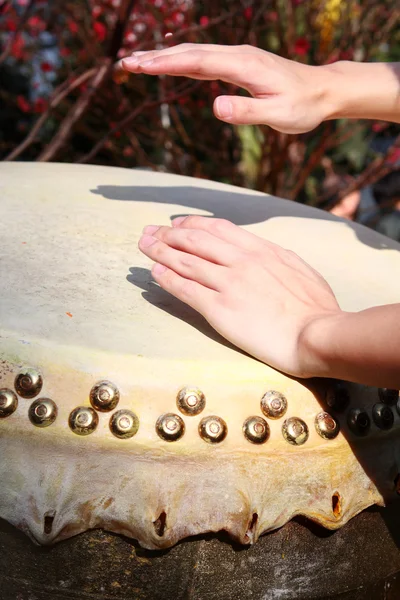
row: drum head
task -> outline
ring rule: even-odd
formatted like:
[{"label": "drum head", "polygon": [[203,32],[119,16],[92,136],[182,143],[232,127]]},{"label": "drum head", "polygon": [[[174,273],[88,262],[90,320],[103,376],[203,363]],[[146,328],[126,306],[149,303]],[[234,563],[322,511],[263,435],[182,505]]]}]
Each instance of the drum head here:
[{"label": "drum head", "polygon": [[[145,224],[168,225],[173,216],[195,213],[225,218],[298,253],[328,280],[344,310],[352,311],[400,301],[400,246],[377,233],[308,207],[231,186],[152,172],[75,165],[1,164],[0,226],[1,230],[0,278],[3,291],[0,298],[0,412],[0,517],[24,530],[36,541],[45,545],[96,527],[130,536],[149,549],[167,548],[188,536],[225,530],[241,544],[253,544],[262,533],[279,528],[296,515],[303,515],[327,528],[336,530],[365,508],[396,497],[399,468],[399,416],[389,391],[326,381],[295,381],[242,353],[221,338],[198,314],[160,289],[151,279],[151,262],[138,251],[137,242]],[[382,400],[394,419],[391,427],[384,429],[372,419],[373,407]],[[355,409],[366,415],[369,426],[360,432],[351,420]],[[332,435],[320,430],[321,419]]]}]

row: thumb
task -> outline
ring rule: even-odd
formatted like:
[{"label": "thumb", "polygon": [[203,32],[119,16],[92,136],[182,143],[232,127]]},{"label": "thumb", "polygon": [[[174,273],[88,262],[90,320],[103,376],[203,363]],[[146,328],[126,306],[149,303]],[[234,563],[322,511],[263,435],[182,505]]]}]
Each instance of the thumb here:
[{"label": "thumb", "polygon": [[214,114],[220,120],[236,124],[269,124],[267,105],[269,100],[235,96],[220,96],[215,99],[213,108]]}]

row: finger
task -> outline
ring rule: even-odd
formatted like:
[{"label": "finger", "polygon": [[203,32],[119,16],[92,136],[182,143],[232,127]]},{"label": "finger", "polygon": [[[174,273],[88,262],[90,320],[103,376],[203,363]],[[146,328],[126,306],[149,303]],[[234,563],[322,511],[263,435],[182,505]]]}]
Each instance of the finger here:
[{"label": "finger", "polygon": [[223,267],[210,262],[191,254],[177,250],[151,236],[144,234],[139,241],[139,248],[146,256],[172,270],[183,277],[197,282],[211,289],[219,290],[225,279],[227,270]]},{"label": "finger", "polygon": [[241,53],[230,53],[210,52],[197,49],[170,55],[161,55],[151,60],[139,58],[123,59],[123,67],[132,72],[158,75],[162,74],[212,80],[219,79],[226,82],[235,84],[248,89],[254,80],[259,81],[259,71],[254,67],[259,66],[259,59],[255,54],[250,62],[248,56]]},{"label": "finger", "polygon": [[185,278],[171,270],[156,262],[152,269],[152,275],[156,282],[166,291],[204,315],[214,306],[218,298],[218,292],[212,290],[195,281]]},{"label": "finger", "polygon": [[221,120],[226,122],[238,124],[265,124],[274,128],[275,123],[274,114],[276,107],[276,97],[272,95],[264,99],[257,99],[245,97],[231,96],[220,96],[215,99],[213,108],[215,116]]},{"label": "finger", "polygon": [[271,242],[263,239],[235,225],[227,220],[194,215],[186,217],[179,217],[172,222],[173,227],[206,231],[216,237],[244,250],[252,252],[263,252],[269,249],[273,250],[278,247]]},{"label": "finger", "polygon": [[[165,48],[159,50],[137,51],[132,52],[130,56],[125,57],[123,60],[129,61],[130,58],[143,58],[145,55],[147,60],[153,59],[159,56],[164,56],[178,54],[185,52],[197,50],[203,50],[209,52],[232,53],[232,52],[244,54],[256,54],[262,52],[258,48],[247,45],[235,45],[229,46],[214,44],[186,43],[176,45]],[[131,64],[135,64],[133,60]]]},{"label": "finger", "polygon": [[148,234],[174,248],[197,256],[213,263],[224,266],[230,266],[242,259],[243,252],[239,250],[237,246],[220,239],[208,232],[203,230],[149,226],[144,229],[144,233]]}]

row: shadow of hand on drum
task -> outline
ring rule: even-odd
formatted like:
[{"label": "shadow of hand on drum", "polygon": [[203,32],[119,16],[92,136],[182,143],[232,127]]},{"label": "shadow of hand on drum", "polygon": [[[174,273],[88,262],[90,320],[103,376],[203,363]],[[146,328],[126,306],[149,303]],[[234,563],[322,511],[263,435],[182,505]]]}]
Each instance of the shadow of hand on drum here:
[{"label": "shadow of hand on drum", "polygon": [[[290,217],[316,219],[345,223],[362,243],[377,249],[386,249],[391,243],[388,239],[365,227],[335,216],[328,212],[291,201],[259,193],[241,193],[237,192],[238,188],[234,188],[230,191],[216,190],[211,188],[192,186],[133,186],[100,185],[90,191],[94,194],[100,195],[109,200],[120,201],[143,202],[176,205],[202,212],[203,216],[209,216],[228,220],[239,226],[246,226],[264,222],[269,219],[276,217]],[[194,213],[190,210],[169,215],[171,219],[181,216],[186,216]]]},{"label": "shadow of hand on drum", "polygon": [[153,279],[149,269],[137,267],[131,267],[126,278],[128,282],[143,290],[142,296],[146,301],[170,315],[187,323],[198,330],[203,334],[213,340],[237,352],[248,355],[240,349],[229,342],[214,330],[202,315],[161,288]]}]

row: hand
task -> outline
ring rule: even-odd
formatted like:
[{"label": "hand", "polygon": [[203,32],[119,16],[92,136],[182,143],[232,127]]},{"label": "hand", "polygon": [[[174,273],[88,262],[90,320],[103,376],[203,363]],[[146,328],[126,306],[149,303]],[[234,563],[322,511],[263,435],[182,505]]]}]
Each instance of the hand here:
[{"label": "hand", "polygon": [[154,75],[166,74],[204,80],[220,80],[237,85],[247,90],[254,98],[235,96],[219,96],[214,103],[214,115],[224,121],[237,124],[266,124],[279,131],[292,134],[306,132],[315,128],[325,119],[329,118],[329,103],[325,91],[332,76],[324,67],[311,66],[288,60],[273,54],[251,46],[228,46],[200,44],[182,44],[159,51],[137,52],[120,62],[120,67],[133,73],[144,73]]},{"label": "hand", "polygon": [[294,253],[246,231],[227,221],[197,216],[176,218],[172,227],[147,226],[139,242],[139,249],[156,263],[152,270],[153,277],[160,286],[201,313],[216,330],[227,339],[250,354],[277,369],[298,377],[312,377],[326,372],[326,366],[319,364],[319,358],[309,351],[305,334],[309,325],[340,315],[341,311],[329,285],[317,272]]}]

